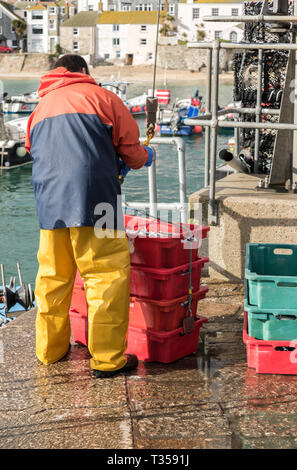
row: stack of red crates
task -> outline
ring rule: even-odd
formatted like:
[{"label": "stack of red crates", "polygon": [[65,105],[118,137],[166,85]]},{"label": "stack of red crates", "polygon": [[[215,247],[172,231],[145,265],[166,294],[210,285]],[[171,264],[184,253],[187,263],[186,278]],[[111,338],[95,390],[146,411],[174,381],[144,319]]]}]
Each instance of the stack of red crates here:
[{"label": "stack of red crates", "polygon": [[[125,223],[129,241],[131,260],[130,299],[130,313],[128,333],[128,347],[126,352],[136,354],[140,360],[151,362],[158,362],[169,363],[195,352],[197,348],[200,326],[208,320],[204,317],[196,316],[198,301],[204,298],[208,290],[206,286],[200,287],[201,270],[209,258],[199,257],[198,248],[201,238],[206,238],[209,227],[189,225],[175,225],[152,219],[125,215]],[[84,293],[83,282],[77,273],[73,294],[70,316],[74,341],[87,345],[87,305]],[[195,318],[195,329],[187,335],[183,335],[183,321],[187,313],[188,307],[190,252],[192,253],[192,311]],[[197,241],[192,242],[192,250],[190,251],[190,243],[186,241],[190,230]]]}]

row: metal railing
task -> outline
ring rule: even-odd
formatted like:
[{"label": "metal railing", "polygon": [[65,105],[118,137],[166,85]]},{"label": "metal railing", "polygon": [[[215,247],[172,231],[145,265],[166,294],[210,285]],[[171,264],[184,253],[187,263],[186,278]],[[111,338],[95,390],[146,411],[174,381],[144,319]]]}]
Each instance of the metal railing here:
[{"label": "metal railing", "polygon": [[[239,129],[255,129],[255,146],[254,159],[255,161],[254,170],[256,174],[258,170],[258,162],[260,138],[260,129],[297,131],[297,124],[287,123],[264,123],[260,122],[262,114],[278,115],[281,110],[274,110],[262,109],[261,105],[262,91],[263,51],[268,50],[297,51],[297,44],[287,43],[221,43],[218,39],[210,43],[190,43],[188,47],[207,49],[207,69],[206,92],[206,114],[196,119],[186,118],[184,121],[185,125],[198,125],[205,126],[205,187],[209,186],[209,205],[210,209],[209,218],[209,223],[216,225],[218,221],[217,210],[217,205],[215,196],[216,172],[217,140],[218,131],[220,127],[229,128],[234,128],[235,142],[235,151],[238,155],[239,147]],[[258,50],[258,70],[257,87],[256,108],[235,108],[218,111],[219,71],[219,63],[220,51],[223,49],[248,50]],[[268,16],[259,15],[255,16],[223,17],[204,17],[202,21],[221,21],[250,22],[265,21],[273,23],[287,22],[292,23],[297,23],[297,17],[289,16]],[[247,114],[256,115],[256,121],[252,122],[220,121],[218,117],[230,113]]]},{"label": "metal railing", "polygon": [[[133,209],[149,210],[150,215],[157,218],[158,210],[164,210],[179,211],[181,215],[181,223],[188,223],[188,206],[187,195],[186,174],[185,143],[181,137],[154,137],[150,142],[150,144],[162,144],[173,145],[177,148],[178,158],[179,182],[179,202],[173,203],[158,203],[157,188],[157,182],[156,159],[152,164],[148,169],[149,202],[127,202],[126,207]],[[143,137],[141,141],[146,140]],[[158,154],[156,151],[156,158]]]}]

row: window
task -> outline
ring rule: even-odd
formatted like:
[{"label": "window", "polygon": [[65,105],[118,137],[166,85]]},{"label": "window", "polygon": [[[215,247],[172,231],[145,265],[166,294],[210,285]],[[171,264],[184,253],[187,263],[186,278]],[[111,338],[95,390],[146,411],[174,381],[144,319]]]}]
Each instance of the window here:
[{"label": "window", "polygon": [[33,10],[32,15],[32,20],[36,20],[43,19],[43,12],[38,11],[34,12]]},{"label": "window", "polygon": [[56,21],[53,19],[49,19],[49,29],[51,30],[55,30],[56,28]]},{"label": "window", "polygon": [[116,58],[120,58],[121,56],[121,52],[120,51],[116,51]]},{"label": "window", "polygon": [[146,45],[147,43],[147,39],[140,39],[140,44],[142,45]]},{"label": "window", "polygon": [[41,25],[33,25],[32,28],[32,34],[38,35],[42,35],[43,33],[43,26]]},{"label": "window", "polygon": [[[152,11],[152,4],[139,4],[135,6],[135,10],[138,11]],[[164,8],[164,3],[163,5],[163,10]],[[162,10],[162,7],[161,8]]]},{"label": "window", "polygon": [[54,7],[49,7],[49,15],[54,15],[56,12],[56,8]]},{"label": "window", "polygon": [[222,31],[215,31],[215,39],[220,39],[222,35]]},{"label": "window", "polygon": [[149,52],[147,58],[148,56],[148,60],[152,60],[153,58],[153,53],[151,52]]},{"label": "window", "polygon": [[79,43],[76,41],[74,41],[73,44],[73,52],[75,52],[79,51]]},{"label": "window", "polygon": [[119,30],[119,25],[118,24],[114,24],[113,27],[113,31],[118,32]]},{"label": "window", "polygon": [[219,16],[219,9],[217,8],[212,8],[212,16]]},{"label": "window", "polygon": [[240,11],[236,8],[232,8],[231,13],[232,16],[238,16],[239,12]]},{"label": "window", "polygon": [[110,54],[106,53],[105,52],[104,57],[105,60],[110,58]]},{"label": "window", "polygon": [[198,19],[200,15],[200,9],[198,8],[193,8],[192,13],[192,19]]},{"label": "window", "polygon": [[115,46],[119,46],[120,44],[120,39],[118,38],[113,38],[113,45]]},{"label": "window", "polygon": [[79,34],[79,29],[77,28],[73,28],[73,36],[78,36]]},{"label": "window", "polygon": [[27,12],[25,10],[24,12],[24,18],[28,17],[27,16]]},{"label": "window", "polygon": [[125,3],[121,3],[121,11],[131,11],[131,5]]},{"label": "window", "polygon": [[141,30],[142,32],[146,32],[147,30],[147,25],[141,25]]},{"label": "window", "polygon": [[61,7],[60,10],[61,15],[65,15],[65,7]]},{"label": "window", "polygon": [[175,15],[175,4],[169,4],[169,14],[173,16]]},{"label": "window", "polygon": [[91,6],[88,6],[88,11],[93,11],[94,7],[93,9],[93,5],[89,5]]},{"label": "window", "polygon": [[236,43],[237,41],[237,33],[233,31],[233,32],[230,33],[230,40],[232,43]]}]

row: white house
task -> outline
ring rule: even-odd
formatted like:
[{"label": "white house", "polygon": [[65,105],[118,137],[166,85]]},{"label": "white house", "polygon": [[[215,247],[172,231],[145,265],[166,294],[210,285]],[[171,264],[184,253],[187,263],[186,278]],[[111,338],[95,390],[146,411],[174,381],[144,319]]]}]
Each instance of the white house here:
[{"label": "white house", "polygon": [[32,52],[47,53],[48,51],[48,14],[47,7],[40,3],[26,9],[27,33],[27,48],[28,52]]},{"label": "white house", "polygon": [[[234,42],[238,42],[242,39],[243,31],[236,22],[203,22],[203,16],[210,16],[214,17],[219,16],[235,16],[242,15],[243,3],[237,0],[206,0],[202,1],[194,0],[182,0],[178,5],[178,13],[177,24],[178,38],[182,40],[186,40],[191,42],[199,40],[211,41],[215,39],[221,39]],[[205,34],[204,38],[197,36],[197,30],[203,31]]]},{"label": "white house", "polygon": [[145,64],[152,64],[154,60],[157,22],[157,11],[126,11],[122,12],[104,11],[99,17],[97,27],[97,44],[96,57],[100,59],[113,60],[117,59],[122,61],[129,55],[132,60],[134,65]]}]

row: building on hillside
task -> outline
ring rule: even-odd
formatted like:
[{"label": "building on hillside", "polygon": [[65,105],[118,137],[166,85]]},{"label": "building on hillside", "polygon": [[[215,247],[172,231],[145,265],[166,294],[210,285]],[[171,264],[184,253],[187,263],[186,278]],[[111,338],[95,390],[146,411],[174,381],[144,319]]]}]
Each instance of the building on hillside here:
[{"label": "building on hillside", "polygon": [[238,42],[242,39],[243,31],[239,24],[232,22],[202,22],[204,16],[218,16],[237,16],[242,14],[243,7],[243,3],[238,0],[206,0],[202,1],[194,0],[181,0],[178,6],[177,23],[178,39],[192,42],[201,41],[212,41],[216,38],[233,42]]},{"label": "building on hillside", "polygon": [[76,3],[64,0],[60,0],[55,2],[41,2],[37,3],[33,2],[17,2],[14,6],[15,10],[27,23],[27,52],[51,53],[55,53],[57,45],[60,44],[60,29],[61,23],[70,17],[76,14]]},{"label": "building on hillside", "polygon": [[[159,0],[102,0],[102,7],[103,11],[154,11],[158,9]],[[91,11],[100,10],[100,0],[78,0],[78,11]],[[177,12],[177,4],[180,2],[177,0],[168,0],[168,12],[171,16],[175,16]],[[162,0],[161,3],[161,10],[164,11],[166,2]]]},{"label": "building on hillside", "polygon": [[60,43],[63,53],[77,53],[83,56],[87,56],[86,59],[93,65],[96,56],[97,40],[97,24],[99,16],[99,12],[87,11],[82,11],[64,22],[61,26],[60,33]]},{"label": "building on hillside", "polygon": [[[0,1],[0,44],[10,46],[8,47],[17,48],[18,44],[17,38],[12,24],[13,20],[17,20],[22,21],[22,18],[13,11],[13,6],[4,2]],[[24,48],[25,46],[25,40],[21,39],[19,47]]]},{"label": "building on hillside", "polygon": [[123,62],[128,58],[133,65],[152,64],[154,60],[156,38],[157,16],[157,11],[144,11],[122,12],[103,11],[99,17],[97,27],[97,39],[96,58],[114,62]]}]

